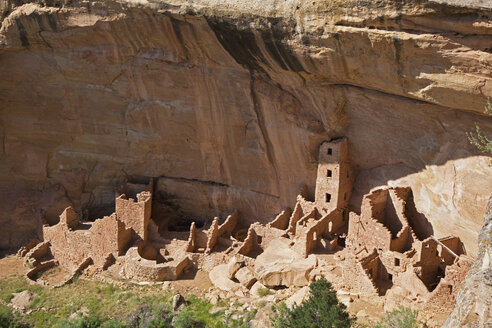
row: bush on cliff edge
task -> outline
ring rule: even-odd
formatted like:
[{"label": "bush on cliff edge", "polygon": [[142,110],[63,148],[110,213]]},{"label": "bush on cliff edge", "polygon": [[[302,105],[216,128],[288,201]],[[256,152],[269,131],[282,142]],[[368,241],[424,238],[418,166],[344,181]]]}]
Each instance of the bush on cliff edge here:
[{"label": "bush on cliff edge", "polygon": [[273,326],[279,328],[327,328],[331,327],[336,328],[349,328],[354,320],[346,311],[346,306],[338,301],[336,294],[331,284],[323,277],[317,281],[310,284],[310,297],[299,306],[295,305],[290,309],[283,303],[274,309],[275,314],[271,321]]}]

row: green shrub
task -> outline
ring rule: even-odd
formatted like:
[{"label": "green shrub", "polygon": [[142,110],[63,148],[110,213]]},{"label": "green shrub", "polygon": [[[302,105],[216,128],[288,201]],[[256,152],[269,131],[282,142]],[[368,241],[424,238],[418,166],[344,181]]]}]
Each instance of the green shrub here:
[{"label": "green shrub", "polygon": [[174,325],[177,328],[199,328],[203,327],[218,328],[226,327],[223,321],[224,319],[224,311],[220,311],[212,312],[212,304],[205,300],[192,295],[187,298],[187,305],[177,316]]},{"label": "green shrub", "polygon": [[102,325],[103,321],[97,316],[92,315],[90,316],[82,316],[77,318],[64,320],[58,326],[58,328],[98,328]]},{"label": "green shrub", "polygon": [[2,305],[0,305],[0,328],[27,328],[31,327],[27,324],[23,323],[21,318],[18,314],[14,315],[9,307]]},{"label": "green shrub", "polygon": [[156,305],[154,308],[145,305],[140,307],[134,314],[130,315],[127,319],[127,328],[133,328],[143,327],[156,328],[171,327],[173,316],[172,312],[166,304]]},{"label": "green shrub", "polygon": [[204,322],[195,318],[193,312],[185,310],[181,311],[179,315],[177,317],[174,323],[175,328],[205,328],[206,326]]},{"label": "green shrub", "polygon": [[[487,154],[492,154],[492,140],[487,138],[487,137],[477,123],[475,123],[475,127],[476,133],[468,132],[466,134],[470,143],[476,147],[480,152]],[[492,104],[488,98],[487,103],[484,112],[487,116],[492,116]]]},{"label": "green shrub", "polygon": [[418,328],[423,327],[417,319],[418,312],[407,308],[400,307],[398,310],[395,310],[385,316],[385,318],[380,321],[374,328]]},{"label": "green shrub", "polygon": [[274,308],[275,313],[271,321],[273,326],[279,328],[327,328],[331,327],[342,328],[349,328],[354,320],[345,310],[347,307],[338,301],[336,294],[330,283],[323,277],[321,279],[310,284],[310,297],[299,306],[295,305],[292,309],[288,309],[285,303],[281,303],[277,308]]},{"label": "green shrub", "polygon": [[41,302],[41,297],[37,296],[39,297],[35,297],[29,306],[29,308],[34,309],[38,307]]},{"label": "green shrub", "polygon": [[265,287],[262,287],[257,290],[257,294],[261,297],[264,297],[270,294],[270,289]]},{"label": "green shrub", "polygon": [[100,327],[101,328],[124,328],[127,327],[123,324],[118,322],[119,321],[113,320],[110,320],[103,322]]},{"label": "green shrub", "polygon": [[2,301],[3,300],[7,303],[9,303],[11,301],[14,296],[12,293],[8,293],[1,296]]}]

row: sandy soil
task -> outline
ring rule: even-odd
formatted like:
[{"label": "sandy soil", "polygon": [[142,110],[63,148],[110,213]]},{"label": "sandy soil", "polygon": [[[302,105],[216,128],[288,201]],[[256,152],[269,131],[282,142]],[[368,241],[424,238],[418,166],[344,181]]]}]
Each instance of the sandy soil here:
[{"label": "sandy soil", "polygon": [[28,270],[23,264],[23,259],[18,257],[14,254],[15,255],[10,255],[1,259],[0,260],[0,278],[4,278],[9,276],[12,275],[21,275],[25,274]]}]

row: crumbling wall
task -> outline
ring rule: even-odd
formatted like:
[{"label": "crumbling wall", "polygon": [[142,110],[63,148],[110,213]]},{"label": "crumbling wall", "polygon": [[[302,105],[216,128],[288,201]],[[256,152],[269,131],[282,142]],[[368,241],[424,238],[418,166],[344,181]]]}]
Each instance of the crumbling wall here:
[{"label": "crumbling wall", "polygon": [[418,277],[413,267],[409,266],[406,270],[394,276],[393,283],[399,287],[398,290],[402,295],[412,300],[417,300],[422,303],[424,297],[428,294],[428,290],[425,284]]},{"label": "crumbling wall", "polygon": [[206,251],[205,250],[207,247],[209,239],[208,232],[201,229],[196,229],[195,240],[195,251],[200,250]]},{"label": "crumbling wall", "polygon": [[[60,265],[72,271],[85,259],[90,257],[95,265],[101,268],[105,265],[110,254],[116,257],[123,254],[131,242],[132,231],[126,228],[123,222],[119,221],[114,213],[110,216],[98,219],[91,223],[80,223],[77,218],[73,218],[73,214],[75,214],[71,208],[67,208],[61,216],[60,222],[52,227],[46,226],[43,229],[44,239],[51,244],[50,249],[55,259],[59,261]],[[79,222],[78,227],[73,226],[74,222]],[[69,227],[66,222],[71,222],[72,226]]]},{"label": "crumbling wall", "polygon": [[235,212],[227,217],[223,224],[220,225],[218,229],[218,235],[219,237],[225,235],[232,235],[233,230],[236,228],[238,217],[238,213],[236,210]]},{"label": "crumbling wall", "polygon": [[391,232],[392,238],[396,238],[397,234],[401,231],[405,223],[406,219],[404,219],[404,198],[403,200],[404,193],[402,190],[388,189],[386,195],[386,201],[384,211],[384,217],[382,222]]},{"label": "crumbling wall", "polygon": [[437,251],[437,244],[432,238],[428,238],[425,240],[414,244],[416,248],[417,252],[417,260],[414,265],[416,268],[418,276],[422,280],[429,290],[433,290],[433,289],[437,284],[439,280],[439,269],[441,261]]},{"label": "crumbling wall", "polygon": [[467,256],[460,256],[454,264],[446,267],[445,276],[439,283],[435,289],[429,294],[426,304],[427,307],[431,307],[438,311],[443,308],[449,308],[454,307],[460,284],[464,280],[469,269],[473,263],[473,259]]},{"label": "crumbling wall", "polygon": [[122,221],[127,228],[131,228],[134,232],[136,236],[140,237],[142,240],[147,241],[147,230],[151,215],[151,193],[146,191],[138,194],[137,197],[137,201],[131,199],[127,199],[124,194],[116,198],[116,213],[118,220]]},{"label": "crumbling wall", "polygon": [[392,285],[392,274],[389,273],[384,265],[381,260],[378,253],[374,250],[370,255],[360,260],[361,265],[377,290],[380,295],[384,295],[388,289],[390,289]]},{"label": "crumbling wall", "polygon": [[275,228],[282,230],[286,230],[288,228],[291,211],[287,209],[278,214],[277,216],[272,222],[268,223],[269,228],[270,227]]},{"label": "crumbling wall", "polygon": [[[439,241],[447,247],[458,256],[462,254],[463,254],[464,250],[463,250],[461,241],[460,241],[459,237],[458,237],[451,236],[439,239]],[[450,265],[454,263],[455,259],[455,256],[454,256],[448,251],[442,247],[443,246],[438,245],[439,252],[439,256],[443,259],[446,265]]]},{"label": "crumbling wall", "polygon": [[51,246],[50,248],[53,256],[61,265],[71,271],[76,269],[77,265],[89,256],[91,248],[91,240],[90,236],[91,234],[88,230],[90,225],[78,227],[82,229],[70,231],[65,223],[61,222],[51,227],[47,226],[43,226],[43,233],[45,241],[49,242]]},{"label": "crumbling wall", "polygon": [[296,199],[299,204],[302,211],[302,213],[309,213],[315,209],[317,204],[314,202],[308,200],[301,194],[299,195],[298,195]]},{"label": "crumbling wall", "polygon": [[290,218],[287,232],[293,234],[295,234],[295,231],[297,223],[301,218],[302,214],[302,211],[301,206],[299,202],[297,202],[295,206],[294,210]]},{"label": "crumbling wall", "polygon": [[306,257],[310,252],[315,249],[320,239],[324,235],[326,235],[338,229],[344,225],[344,223],[341,210],[335,210],[330,213],[324,216],[319,220],[313,222],[311,226],[309,226],[307,230],[305,229],[297,233],[299,241],[295,244],[301,244],[302,248],[298,250]]},{"label": "crumbling wall", "polygon": [[24,260],[24,264],[30,266],[28,265],[37,266],[44,259],[49,255],[50,251],[50,246],[49,242],[46,241],[44,242],[39,243],[30,249],[26,254]]},{"label": "crumbling wall", "polygon": [[[382,251],[390,249],[391,241],[391,232],[381,223],[367,216],[367,211],[365,208],[361,216],[350,213],[349,220],[349,227],[347,237],[347,245],[355,249],[365,248],[369,253],[374,249],[382,250]],[[368,206],[367,202],[363,207]]]},{"label": "crumbling wall", "polygon": [[389,272],[396,275],[402,272],[404,272],[410,269],[413,271],[413,265],[414,261],[413,256],[416,253],[413,251],[408,251],[404,253],[397,252],[391,251],[382,251],[384,252],[379,252],[379,256],[381,261],[388,271]]},{"label": "crumbling wall", "polygon": [[148,260],[143,258],[139,255],[137,247],[132,247],[127,252],[125,257],[124,272],[125,276],[129,279],[134,279],[142,281],[158,281],[177,280],[182,273],[182,271],[192,263],[188,256],[181,259],[163,263],[156,263],[156,261]]},{"label": "crumbling wall", "polygon": [[194,252],[195,248],[196,238],[196,226],[195,222],[192,222],[191,225],[190,230],[190,234],[188,239],[186,248],[186,252]]},{"label": "crumbling wall", "polygon": [[309,221],[314,220],[318,217],[318,212],[316,208],[315,207],[312,211],[305,215],[300,219],[299,220],[296,225],[296,229],[293,230],[293,233],[289,228],[289,232],[291,232],[294,234],[296,234],[298,229],[301,227],[307,227]]},{"label": "crumbling wall", "polygon": [[243,255],[248,256],[258,247],[257,240],[257,235],[253,227],[252,226],[248,229],[248,233],[246,238],[238,251],[238,253]]},{"label": "crumbling wall", "polygon": [[72,207],[67,207],[62,213],[60,216],[60,222],[65,225],[67,226],[67,228],[71,230],[76,228],[80,223],[80,222],[77,215],[75,211]]},{"label": "crumbling wall", "polygon": [[408,250],[412,247],[412,244],[413,240],[410,227],[406,224],[400,231],[394,239],[391,239],[390,246],[390,250],[400,252],[402,253]]},{"label": "crumbling wall", "polygon": [[129,229],[125,229],[124,223],[116,219],[116,214],[113,213],[111,216],[107,216],[101,219],[95,220],[89,230],[90,236],[90,254],[95,265],[99,267],[103,267],[109,254],[113,254],[114,258],[123,254],[128,247],[131,241],[131,232]]},{"label": "crumbling wall", "polygon": [[219,218],[215,217],[210,228],[209,229],[207,233],[208,238],[206,248],[206,252],[210,252],[213,248],[217,242],[217,240],[219,237],[219,232],[218,219]]},{"label": "crumbling wall", "polygon": [[370,297],[375,297],[379,296],[379,294],[375,284],[363,267],[361,263],[357,260],[355,256],[350,253],[341,264],[342,266],[342,278],[344,285],[348,286],[359,294],[363,296]]}]

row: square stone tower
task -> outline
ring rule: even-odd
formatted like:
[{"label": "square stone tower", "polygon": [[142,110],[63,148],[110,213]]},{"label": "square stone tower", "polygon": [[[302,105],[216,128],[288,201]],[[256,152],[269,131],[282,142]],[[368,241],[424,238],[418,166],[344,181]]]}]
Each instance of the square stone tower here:
[{"label": "square stone tower", "polygon": [[353,181],[353,173],[349,162],[347,138],[343,137],[344,138],[334,139],[330,141],[326,141],[321,144],[319,149],[318,168],[315,195],[315,203],[317,208],[321,215],[327,214],[336,209],[342,209],[347,208],[351,194]]}]

